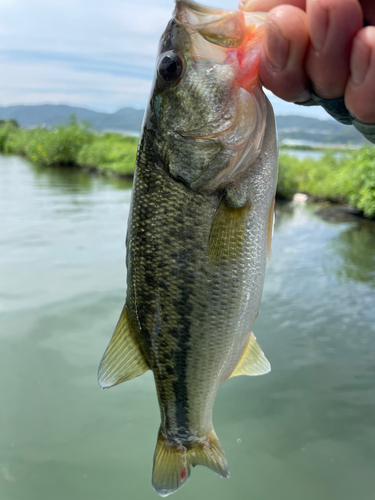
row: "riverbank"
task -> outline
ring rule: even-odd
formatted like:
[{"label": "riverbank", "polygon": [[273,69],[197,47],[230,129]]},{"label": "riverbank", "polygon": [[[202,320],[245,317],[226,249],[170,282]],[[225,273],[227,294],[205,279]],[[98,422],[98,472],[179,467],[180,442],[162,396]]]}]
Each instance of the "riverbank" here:
[{"label": "riverbank", "polygon": [[[99,134],[92,131],[89,124],[79,123],[73,117],[67,126],[48,129],[40,127],[28,130],[19,128],[14,121],[0,123],[0,152],[24,156],[37,165],[45,167],[57,166],[82,169],[91,172],[127,178],[133,177],[138,138],[114,133]],[[277,194],[279,198],[292,199],[294,194],[298,192],[306,193],[320,200],[328,200],[351,205],[362,212],[366,217],[375,218],[375,147],[366,146],[360,149],[348,149],[338,158],[334,150],[330,150],[320,159],[298,159],[287,154],[287,150],[281,148]]]},{"label": "riverbank", "polygon": [[285,154],[280,154],[279,161],[279,172],[277,193],[280,198],[291,199],[296,192],[302,192],[308,194],[318,200],[326,200],[350,205],[361,211],[367,217],[371,218],[375,217],[375,148],[371,146],[366,146],[356,151],[350,151],[342,157],[337,158],[332,153],[328,153],[322,158],[318,160],[310,159],[299,160]]},{"label": "riverbank", "polygon": [[50,129],[39,127],[31,129],[20,129],[14,121],[0,123],[0,153],[17,155],[25,157],[36,165],[43,167],[62,167],[79,168],[89,171],[103,174],[129,178],[133,176],[138,141],[138,137],[122,135],[118,133],[111,133],[99,134],[94,132],[88,123],[78,123],[73,117],[68,125]]}]

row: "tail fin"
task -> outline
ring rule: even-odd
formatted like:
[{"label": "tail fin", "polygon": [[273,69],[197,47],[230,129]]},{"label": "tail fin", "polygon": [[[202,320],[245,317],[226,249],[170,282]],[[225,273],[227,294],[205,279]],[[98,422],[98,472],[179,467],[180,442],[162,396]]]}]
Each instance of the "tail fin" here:
[{"label": "tail fin", "polygon": [[170,442],[159,429],[158,438],[154,456],[154,462],[152,482],[154,488],[160,496],[165,497],[179,489],[187,480],[190,476],[190,468],[198,465],[202,465],[207,467],[223,478],[229,478],[230,475],[227,462],[224,453],[214,430],[212,430],[206,441],[201,443],[194,443],[190,448]]}]

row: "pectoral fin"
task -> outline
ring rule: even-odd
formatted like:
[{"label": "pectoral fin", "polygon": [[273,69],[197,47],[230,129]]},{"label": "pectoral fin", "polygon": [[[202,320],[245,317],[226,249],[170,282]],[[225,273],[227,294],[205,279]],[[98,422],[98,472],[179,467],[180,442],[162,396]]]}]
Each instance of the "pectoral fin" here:
[{"label": "pectoral fin", "polygon": [[251,332],[249,339],[246,345],[239,361],[236,367],[231,376],[232,377],[242,375],[247,375],[252,376],[265,374],[270,372],[271,368],[270,364],[256,340],[256,338],[253,332]]},{"label": "pectoral fin", "polygon": [[98,374],[98,380],[99,384],[102,389],[108,388],[129,380],[138,376],[150,369],[139,347],[129,319],[126,306],[124,306],[119,320],[109,344],[100,363]]},{"label": "pectoral fin", "polygon": [[210,261],[215,264],[223,264],[237,259],[240,255],[243,249],[245,232],[246,228],[247,215],[250,209],[246,206],[238,208],[229,207],[224,200],[222,200],[219,206],[212,224],[208,242],[207,255]]}]

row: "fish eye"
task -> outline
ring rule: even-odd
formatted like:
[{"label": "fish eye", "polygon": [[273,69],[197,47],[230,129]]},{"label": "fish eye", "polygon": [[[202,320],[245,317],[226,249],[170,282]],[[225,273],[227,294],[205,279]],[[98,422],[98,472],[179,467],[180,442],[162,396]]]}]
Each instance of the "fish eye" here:
[{"label": "fish eye", "polygon": [[183,65],[181,58],[174,52],[170,52],[162,58],[159,63],[158,72],[165,82],[170,83],[174,82],[182,73]]}]

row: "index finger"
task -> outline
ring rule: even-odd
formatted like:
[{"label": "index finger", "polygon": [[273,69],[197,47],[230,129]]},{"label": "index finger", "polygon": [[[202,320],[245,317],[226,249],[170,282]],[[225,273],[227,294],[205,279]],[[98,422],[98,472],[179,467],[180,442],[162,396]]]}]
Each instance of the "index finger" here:
[{"label": "index finger", "polygon": [[305,11],[306,7],[306,0],[239,0],[239,8],[244,11],[255,12],[268,12],[273,8],[280,5],[291,5],[299,8]]}]

